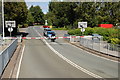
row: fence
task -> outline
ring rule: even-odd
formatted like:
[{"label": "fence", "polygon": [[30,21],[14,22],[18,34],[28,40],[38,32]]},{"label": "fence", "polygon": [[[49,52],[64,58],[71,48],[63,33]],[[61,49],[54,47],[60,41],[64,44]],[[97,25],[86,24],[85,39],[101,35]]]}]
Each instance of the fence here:
[{"label": "fence", "polygon": [[11,44],[5,49],[0,53],[0,75],[1,75],[6,66],[13,54],[17,46],[18,40],[16,39],[14,40],[13,40]]},{"label": "fence", "polygon": [[[84,38],[80,37],[82,38],[65,38],[65,40],[72,42],[79,42],[78,45],[80,44],[81,45],[88,48],[101,52],[107,55],[110,55],[116,57],[120,57],[120,45],[107,43],[108,42],[103,41],[101,37],[101,39],[89,37],[90,38],[86,38],[82,37]],[[72,35],[65,34],[64,37],[69,37]]]},{"label": "fence", "polygon": [[80,44],[88,48],[101,52],[106,54],[109,55],[117,57],[120,57],[120,52],[119,54],[120,50],[120,45],[115,44],[111,44],[106,42],[102,40],[96,39],[94,39],[90,38],[92,39],[80,38]]},{"label": "fence", "polygon": [[[67,37],[71,35],[68,34],[64,34],[64,37]],[[63,38],[67,41],[70,41],[70,38]]]},{"label": "fence", "polygon": [[64,38],[65,40],[69,42],[69,41],[72,42],[78,42],[80,40],[77,38],[69,38],[75,36],[75,35],[64,34],[64,37],[70,37],[68,38]]}]

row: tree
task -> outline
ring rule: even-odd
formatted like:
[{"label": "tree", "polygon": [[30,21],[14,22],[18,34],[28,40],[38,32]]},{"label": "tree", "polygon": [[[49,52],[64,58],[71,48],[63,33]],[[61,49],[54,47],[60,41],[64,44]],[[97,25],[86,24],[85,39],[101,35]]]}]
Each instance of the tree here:
[{"label": "tree", "polygon": [[[4,13],[5,21],[11,21],[9,20],[13,21],[12,20],[16,21],[16,26],[18,26],[18,24],[24,24],[26,22],[28,11],[27,7],[25,2],[5,2],[4,5]],[[17,27],[15,28],[14,29],[12,33],[12,35],[15,35],[17,32]],[[9,35],[9,33],[7,29],[5,29],[5,35]]]},{"label": "tree", "polygon": [[44,13],[43,13],[41,8],[38,6],[33,6],[35,7],[31,6],[30,9],[29,9],[34,19],[34,22],[37,23],[44,24],[44,19],[43,16],[44,18]]},{"label": "tree", "polygon": [[[120,2],[106,2],[102,3],[100,6],[99,4],[100,9],[95,13],[100,17],[98,18],[99,24],[104,23],[108,23],[116,25],[116,23],[120,22],[120,13],[119,15],[120,11]],[[101,19],[101,20],[100,21],[100,19]]]},{"label": "tree", "polygon": [[98,26],[98,24],[104,23],[108,23],[116,25],[115,24],[119,22],[120,22],[120,16],[119,18],[120,14],[118,14],[120,11],[119,7],[120,9],[120,2],[103,2],[105,3],[98,2],[94,3],[96,2],[81,2],[83,3],[79,3],[75,10],[76,10],[77,22],[78,20],[81,21],[86,21],[88,22],[88,26],[93,27]]},{"label": "tree", "polygon": [[[61,26],[61,27],[65,26],[69,25],[67,26],[72,26],[72,28],[77,28],[78,24],[78,22],[88,22],[88,26],[91,27],[96,27],[100,24],[104,23],[108,23],[116,25],[116,23],[119,23],[120,21],[120,2],[50,2],[49,5],[49,10],[48,15],[50,16],[46,19],[50,19],[48,20],[52,21],[53,25],[57,26]],[[58,0],[54,0],[56,1]],[[63,0],[65,1],[67,0]]]},{"label": "tree", "polygon": [[4,5],[4,10],[5,20],[15,20],[17,24],[18,26],[18,24],[22,24],[26,22],[24,21],[26,21],[28,12],[27,7],[25,2],[5,2]]},{"label": "tree", "polygon": [[55,23],[54,22],[56,19],[55,15],[51,12],[48,12],[48,13],[44,15],[44,20],[47,20],[48,21],[48,25],[54,25]]},{"label": "tree", "polygon": [[54,25],[53,23],[53,25],[61,27],[64,27],[66,25],[71,25],[69,24],[73,25],[75,17],[75,13],[74,8],[77,6],[76,3],[66,2],[68,3],[64,2],[60,3],[62,2],[50,2],[49,5],[49,13],[50,11],[53,15],[54,13],[55,18],[53,18],[57,20],[53,20]]},{"label": "tree", "polygon": [[28,25],[33,25],[34,21],[34,19],[30,11],[28,11],[27,20],[28,21],[26,21]]}]

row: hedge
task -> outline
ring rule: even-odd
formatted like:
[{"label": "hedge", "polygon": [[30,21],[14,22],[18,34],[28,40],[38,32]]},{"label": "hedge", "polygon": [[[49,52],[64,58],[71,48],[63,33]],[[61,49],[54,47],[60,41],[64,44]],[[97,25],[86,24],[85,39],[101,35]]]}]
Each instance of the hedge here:
[{"label": "hedge", "polygon": [[[120,29],[109,28],[109,29],[98,27],[91,28],[89,27],[87,28],[86,29],[84,33],[84,35],[98,34],[102,36],[103,36],[103,40],[105,40],[109,42],[115,44],[113,43],[117,44],[120,44],[119,42],[120,40]],[[81,36],[82,34],[81,30],[79,29],[72,29],[74,30],[70,30],[69,29],[68,34],[72,35]]]},{"label": "hedge", "polygon": [[68,30],[65,28],[52,28],[52,30]]},{"label": "hedge", "polygon": [[26,24],[20,25],[19,23],[18,28],[27,28],[28,26],[28,24]]}]

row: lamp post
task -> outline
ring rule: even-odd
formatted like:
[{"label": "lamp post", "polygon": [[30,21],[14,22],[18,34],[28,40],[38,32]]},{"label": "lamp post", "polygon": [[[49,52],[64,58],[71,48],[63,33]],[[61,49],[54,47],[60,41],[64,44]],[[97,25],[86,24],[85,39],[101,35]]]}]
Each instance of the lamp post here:
[{"label": "lamp post", "polygon": [[2,0],[2,17],[3,29],[3,41],[5,36],[4,31],[4,0]]}]

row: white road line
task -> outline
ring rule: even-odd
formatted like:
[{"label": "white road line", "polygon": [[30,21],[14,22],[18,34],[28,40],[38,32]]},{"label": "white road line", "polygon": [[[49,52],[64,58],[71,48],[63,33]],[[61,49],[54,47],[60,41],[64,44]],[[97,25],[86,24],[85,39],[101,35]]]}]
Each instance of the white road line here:
[{"label": "white road line", "polygon": [[[45,39],[42,39],[51,50],[61,58],[67,62],[74,67],[78,69],[91,76],[95,78],[102,78],[102,77],[91,72],[81,67],[73,62],[62,55],[58,52],[51,46],[49,44]],[[40,34],[35,28],[33,28],[37,33],[39,36],[43,36],[41,35]]]},{"label": "white road line", "polygon": [[25,49],[25,45],[24,44],[22,51],[22,53],[20,59],[18,66],[17,74],[16,75],[16,79],[18,79],[20,71],[21,64],[22,62],[23,54]]}]

